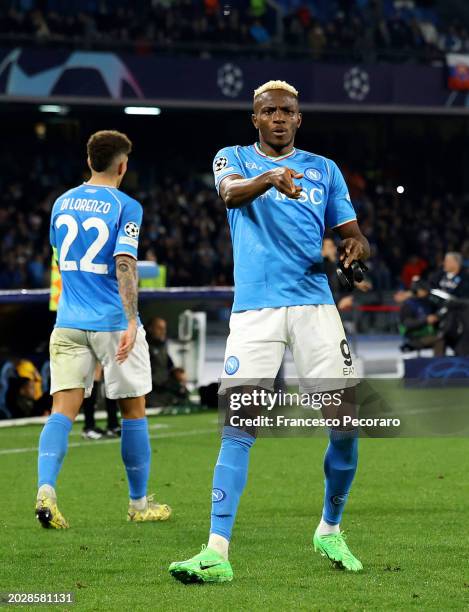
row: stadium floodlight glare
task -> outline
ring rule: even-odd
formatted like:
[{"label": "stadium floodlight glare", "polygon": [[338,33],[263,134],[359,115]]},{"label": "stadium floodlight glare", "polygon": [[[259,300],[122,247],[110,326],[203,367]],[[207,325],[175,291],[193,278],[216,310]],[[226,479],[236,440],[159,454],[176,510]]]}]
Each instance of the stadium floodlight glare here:
[{"label": "stadium floodlight glare", "polygon": [[39,112],[50,113],[65,115],[69,112],[69,107],[67,106],[51,104],[45,104],[39,106]]},{"label": "stadium floodlight glare", "polygon": [[396,190],[398,194],[403,194],[405,190],[404,186],[400,185],[398,186],[397,186]]},{"label": "stadium floodlight glare", "polygon": [[131,115],[151,115],[155,116],[161,114],[161,109],[158,107],[131,106],[130,106],[124,108],[124,113]]}]

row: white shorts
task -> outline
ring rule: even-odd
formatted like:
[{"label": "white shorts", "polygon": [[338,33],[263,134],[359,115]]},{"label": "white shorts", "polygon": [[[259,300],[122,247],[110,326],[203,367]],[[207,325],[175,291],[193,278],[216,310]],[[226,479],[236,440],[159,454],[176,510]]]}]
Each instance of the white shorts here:
[{"label": "white shorts", "polygon": [[124,363],[120,366],[116,361],[115,356],[122,331],[103,332],[86,331],[69,328],[54,328],[50,340],[51,394],[68,389],[85,388],[85,397],[89,397],[94,383],[94,374],[97,361],[103,366],[105,390],[106,397],[110,399],[131,398],[143,396],[152,391],[152,382],[149,349],[145,336],[144,327],[138,327],[135,345]]},{"label": "white shorts", "polygon": [[220,391],[241,384],[250,384],[271,387],[279,371],[286,347],[289,347],[292,353],[300,385],[305,392],[336,388],[336,384],[330,384],[333,380],[342,386],[352,386],[357,383],[355,369],[340,316],[335,305],[304,305],[275,308],[268,308],[232,313],[230,320],[230,333],[227,341],[224,366]]}]

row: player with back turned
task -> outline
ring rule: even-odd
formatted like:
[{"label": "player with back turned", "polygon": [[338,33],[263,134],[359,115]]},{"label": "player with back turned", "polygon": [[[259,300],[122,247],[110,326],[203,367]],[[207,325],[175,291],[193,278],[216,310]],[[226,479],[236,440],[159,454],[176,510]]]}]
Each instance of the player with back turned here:
[{"label": "player with back turned", "polygon": [[51,212],[50,239],[60,270],[63,288],[58,308],[56,324],[50,338],[52,413],[41,433],[39,443],[38,470],[39,489],[37,495],[36,516],[43,527],[62,529],[70,526],[57,507],[56,481],[67,450],[69,433],[85,397],[91,394],[96,362],[102,363],[107,398],[118,400],[122,415],[121,455],[126,469],[129,487],[128,519],[136,522],[168,519],[172,511],[167,505],[154,503],[147,493],[151,453],[145,409],[145,396],[152,388],[149,350],[138,314],[137,254],[139,230],[142,220],[142,206],[120,190],[132,144],[126,135],[115,131],[101,131],[92,135],[87,144],[88,160],[91,176],[89,181],[62,194],[55,202]]},{"label": "player with back turned", "polygon": [[[343,327],[325,275],[321,270],[323,236],[326,225],[335,230],[341,238],[341,258],[345,267],[369,256],[369,245],[358,226],[345,182],[336,164],[327,158],[294,148],[294,139],[302,120],[296,88],[282,81],[269,81],[255,91],[252,121],[259,134],[259,144],[223,148],[216,156],[213,165],[216,187],[226,206],[233,244],[235,295],[226,349],[222,391],[248,380],[275,380],[286,346],[291,348],[299,379],[310,382],[312,390],[319,379],[339,379],[341,387],[354,386],[354,371]],[[233,572],[228,557],[228,547],[239,502],[246,483],[250,450],[256,439],[253,428],[228,425],[223,428],[221,447],[213,478],[211,525],[208,545],[197,555],[186,561],[171,563],[169,572],[183,582],[222,582],[232,580]],[[324,462],[325,492],[322,516],[313,537],[314,549],[330,559],[336,567],[359,572],[363,565],[349,550],[339,526],[357,466],[357,430],[331,429]]]}]

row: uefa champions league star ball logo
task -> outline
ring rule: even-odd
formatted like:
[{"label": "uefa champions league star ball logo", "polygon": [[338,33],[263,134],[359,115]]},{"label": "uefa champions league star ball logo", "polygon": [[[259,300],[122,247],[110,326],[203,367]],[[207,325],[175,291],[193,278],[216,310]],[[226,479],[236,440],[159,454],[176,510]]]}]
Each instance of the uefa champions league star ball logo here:
[{"label": "uefa champions league star ball logo", "polygon": [[234,356],[229,356],[231,357],[228,357],[225,363],[225,370],[226,374],[231,375],[235,374],[238,371],[239,367],[239,362],[238,358]]},{"label": "uefa champions league star ball logo", "polygon": [[359,67],[353,67],[344,74],[344,88],[350,99],[358,101],[363,101],[368,95],[370,91],[370,81],[368,73]]},{"label": "uefa champions league star ball logo", "polygon": [[127,236],[131,237],[132,238],[137,238],[139,234],[139,227],[136,223],[132,222],[128,222],[125,226],[124,230]]},{"label": "uefa champions league star ball logo", "polygon": [[467,358],[453,357],[443,357],[445,358],[434,359],[423,371],[423,379],[463,379],[469,377],[469,363]]},{"label": "uefa champions league star ball logo", "polygon": [[234,98],[238,96],[242,89],[244,84],[243,79],[243,72],[239,67],[231,63],[226,63],[218,70],[217,77],[217,84],[224,96]]},{"label": "uefa champions league star ball logo", "polygon": [[228,160],[227,158],[222,156],[223,157],[218,157],[214,162],[214,170],[215,172],[219,172],[223,170],[228,164]]}]

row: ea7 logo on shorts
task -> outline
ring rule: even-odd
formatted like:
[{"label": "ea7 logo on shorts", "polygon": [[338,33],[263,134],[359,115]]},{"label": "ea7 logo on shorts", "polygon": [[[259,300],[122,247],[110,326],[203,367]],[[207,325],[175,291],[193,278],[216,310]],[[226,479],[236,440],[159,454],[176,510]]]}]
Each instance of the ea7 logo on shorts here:
[{"label": "ea7 logo on shorts", "polygon": [[304,172],[304,176],[308,179],[312,181],[320,181],[322,177],[322,173],[316,169],[314,168],[307,168]]},{"label": "ea7 logo on shorts", "polygon": [[126,234],[126,235],[132,238],[137,238],[139,234],[139,227],[136,223],[132,222],[129,222],[125,225],[124,230]]},{"label": "ea7 logo on shorts", "polygon": [[238,370],[240,365],[239,362],[238,358],[234,356],[229,356],[231,357],[228,357],[225,363],[225,370],[226,374],[231,375],[235,374]]},{"label": "ea7 logo on shorts", "polygon": [[226,497],[226,493],[222,490],[215,487],[212,491],[212,502],[216,503],[221,501]]},{"label": "ea7 logo on shorts", "polygon": [[214,172],[221,172],[228,164],[228,160],[227,158],[222,156],[215,159],[213,165]]}]

